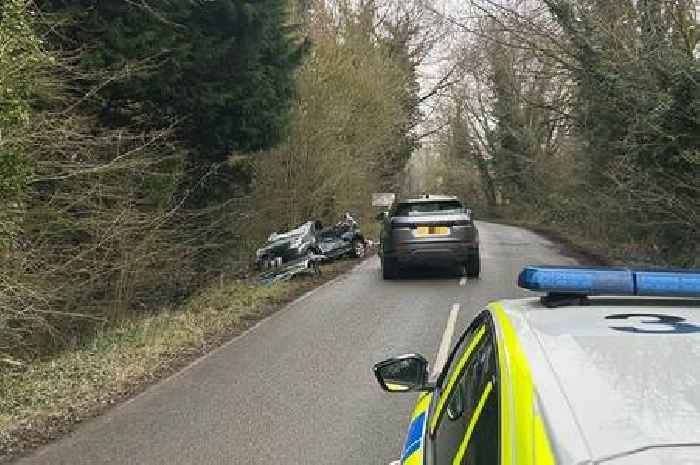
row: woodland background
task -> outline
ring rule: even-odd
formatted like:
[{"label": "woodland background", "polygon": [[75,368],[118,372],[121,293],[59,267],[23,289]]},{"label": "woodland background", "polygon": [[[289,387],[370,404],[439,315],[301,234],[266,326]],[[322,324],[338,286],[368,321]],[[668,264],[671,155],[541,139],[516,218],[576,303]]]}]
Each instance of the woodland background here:
[{"label": "woodland background", "polygon": [[0,356],[28,358],[69,348],[104,327],[185,299],[213,279],[228,279],[246,272],[252,252],[271,231],[287,229],[311,217],[330,222],[347,209],[372,229],[371,192],[456,192],[481,215],[550,226],[658,265],[700,266],[700,99],[697,14],[691,0],[659,1],[549,0],[515,1],[476,0],[462,2],[455,11],[424,1],[222,0],[212,1],[124,0],[5,0],[0,7]]}]

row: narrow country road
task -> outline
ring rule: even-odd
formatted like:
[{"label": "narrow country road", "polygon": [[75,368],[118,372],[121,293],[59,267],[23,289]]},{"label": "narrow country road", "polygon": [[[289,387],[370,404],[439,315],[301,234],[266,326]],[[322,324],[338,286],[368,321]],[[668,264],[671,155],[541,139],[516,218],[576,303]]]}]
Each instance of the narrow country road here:
[{"label": "narrow country road", "polygon": [[254,464],[385,465],[398,457],[416,394],[392,395],[381,392],[371,373],[372,363],[404,352],[420,352],[434,363],[451,312],[458,311],[455,339],[469,320],[491,300],[525,295],[515,287],[516,276],[524,264],[574,264],[573,259],[559,255],[559,247],[533,233],[517,228],[481,222],[482,278],[471,282],[444,273],[436,277],[426,272],[388,283],[379,278],[379,260],[375,257],[364,262],[351,273],[300,299],[241,337],[164,382],[100,418],[83,424],[75,433],[16,463],[24,465],[88,465],[121,464],[146,465]]}]

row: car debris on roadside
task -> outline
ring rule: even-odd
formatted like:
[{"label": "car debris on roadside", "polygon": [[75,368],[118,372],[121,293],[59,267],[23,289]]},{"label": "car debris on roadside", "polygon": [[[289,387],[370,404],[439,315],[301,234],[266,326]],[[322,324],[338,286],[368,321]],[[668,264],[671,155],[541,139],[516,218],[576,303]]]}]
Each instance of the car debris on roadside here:
[{"label": "car debris on roadside", "polygon": [[280,268],[276,268],[262,273],[259,278],[263,284],[270,285],[276,282],[286,281],[296,276],[304,273],[317,275],[321,275],[320,264],[326,260],[326,256],[313,253],[311,253],[306,256],[288,263],[284,266]]},{"label": "car debris on roadside", "polygon": [[338,223],[325,229],[320,221],[308,221],[289,231],[282,234],[275,232],[270,235],[266,244],[256,252],[256,268],[261,271],[260,279],[263,283],[270,284],[275,282],[288,280],[297,275],[304,273],[320,274],[320,264],[347,256],[359,258],[364,257],[371,244],[366,241],[357,222],[347,211]]}]

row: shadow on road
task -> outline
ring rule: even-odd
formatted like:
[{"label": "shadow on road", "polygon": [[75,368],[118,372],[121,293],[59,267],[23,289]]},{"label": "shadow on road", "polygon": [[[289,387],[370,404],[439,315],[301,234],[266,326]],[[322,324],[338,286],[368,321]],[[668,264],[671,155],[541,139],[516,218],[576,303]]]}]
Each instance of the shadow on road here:
[{"label": "shadow on road", "polygon": [[400,282],[403,281],[448,280],[461,279],[463,276],[463,272],[457,267],[408,267],[406,268],[402,268],[400,277],[394,281]]}]

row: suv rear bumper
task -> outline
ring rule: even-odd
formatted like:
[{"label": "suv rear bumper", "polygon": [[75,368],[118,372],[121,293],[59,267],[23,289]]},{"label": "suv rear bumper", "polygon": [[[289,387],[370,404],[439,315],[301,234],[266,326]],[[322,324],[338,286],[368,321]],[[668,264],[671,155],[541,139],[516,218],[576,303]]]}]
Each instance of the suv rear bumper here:
[{"label": "suv rear bumper", "polygon": [[465,262],[478,251],[478,243],[474,242],[439,241],[431,242],[422,241],[413,243],[409,242],[398,245],[394,250],[388,251],[383,251],[383,258],[388,259],[396,259],[399,263],[404,264],[445,265],[450,265],[461,264]]}]

